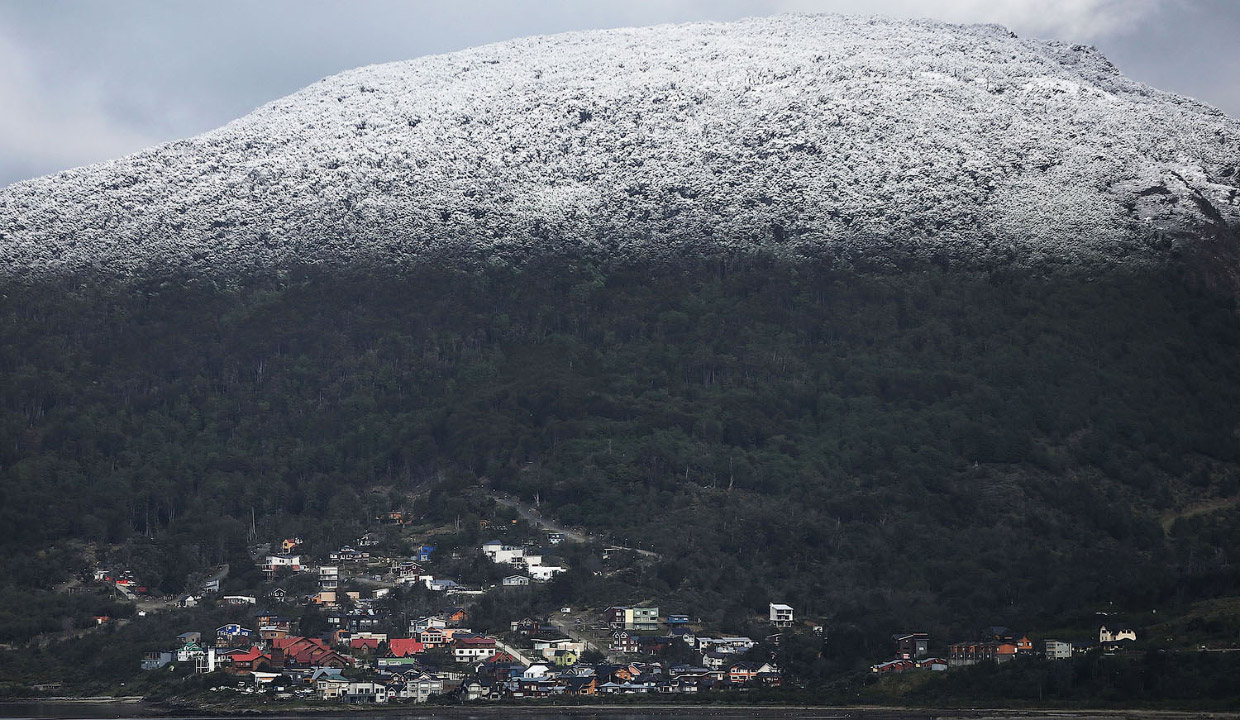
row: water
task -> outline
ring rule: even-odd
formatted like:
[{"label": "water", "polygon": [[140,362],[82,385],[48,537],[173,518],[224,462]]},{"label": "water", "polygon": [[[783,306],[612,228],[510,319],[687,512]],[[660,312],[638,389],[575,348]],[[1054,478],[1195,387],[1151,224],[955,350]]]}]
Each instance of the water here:
[{"label": "water", "polygon": [[[382,714],[385,719],[437,717],[454,720],[562,720],[567,717],[576,720],[718,720],[1116,720],[1115,713],[1081,711],[923,710],[860,708],[792,708],[671,706],[624,709],[581,706],[559,707],[509,705],[497,704],[483,707],[452,707],[421,705],[379,705],[368,708],[370,714]],[[52,702],[0,702],[0,720],[145,720],[168,715],[163,709],[138,702]],[[327,708],[319,712],[280,711],[275,708],[261,713],[210,716],[210,720],[251,720],[257,716],[267,720],[357,720],[359,713],[336,714]],[[1154,712],[1125,713],[1130,718],[1139,715],[1153,719],[1162,714]],[[181,719],[195,716],[180,714]]]}]

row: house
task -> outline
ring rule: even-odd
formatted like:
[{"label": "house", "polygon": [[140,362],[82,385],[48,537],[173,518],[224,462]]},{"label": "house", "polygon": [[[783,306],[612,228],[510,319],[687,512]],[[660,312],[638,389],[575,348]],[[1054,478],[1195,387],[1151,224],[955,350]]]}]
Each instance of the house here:
[{"label": "house", "polygon": [[[207,648],[197,643],[191,642],[183,645],[174,652],[175,661],[180,663],[191,662],[200,656],[206,653]],[[210,649],[214,652],[214,647]]]},{"label": "house", "polygon": [[551,545],[560,545],[565,539],[564,533],[556,531],[549,531],[547,534],[547,542]]},{"label": "house", "polygon": [[410,638],[394,638],[388,641],[388,655],[397,658],[402,658],[423,653],[427,647],[424,644],[416,639]]},{"label": "house", "polygon": [[1124,640],[1136,641],[1137,637],[1135,630],[1130,627],[1124,626],[1114,630],[1109,629],[1104,624],[1099,631],[1099,643],[1112,643]]},{"label": "house", "polygon": [[769,622],[776,627],[791,627],[794,621],[793,616],[793,608],[787,604],[777,603],[769,603]]},{"label": "house", "polygon": [[352,666],[354,660],[333,650],[322,639],[290,636],[271,640],[273,658],[277,651],[284,653],[285,663],[297,667],[312,668],[342,668]]},{"label": "house", "polygon": [[662,636],[637,636],[637,642],[640,653],[647,655],[657,655],[670,645],[673,641],[672,637]]},{"label": "house", "polygon": [[640,646],[638,636],[625,630],[620,630],[612,633],[612,638],[608,648],[609,652],[631,654],[637,654],[640,650]]},{"label": "house", "polygon": [[618,629],[642,631],[654,631],[658,629],[659,623],[659,611],[657,607],[612,607],[604,611],[604,618],[613,629]]},{"label": "house", "polygon": [[1072,654],[1072,646],[1070,643],[1049,639],[1044,641],[1044,654],[1047,660],[1071,659]]},{"label": "house", "polygon": [[533,565],[528,568],[532,579],[538,581],[548,581],[556,575],[565,571],[565,567],[557,566]]},{"label": "house", "polygon": [[500,540],[492,540],[482,545],[481,549],[484,554],[495,563],[500,564],[520,564],[525,555],[525,549],[522,547],[504,545]]},{"label": "house", "polygon": [[382,525],[403,525],[406,521],[406,517],[404,511],[391,511],[386,513],[382,513],[376,516],[376,520]]},{"label": "house", "polygon": [[491,666],[506,665],[510,665],[516,662],[516,659],[509,653],[502,651],[498,651],[483,661]]},{"label": "house", "polygon": [[422,574],[422,569],[417,562],[411,560],[392,564],[388,570],[398,582],[416,582]]},{"label": "house", "polygon": [[753,648],[755,644],[751,638],[740,636],[734,636],[715,638],[698,636],[696,645],[699,650],[731,655],[745,652]]},{"label": "house", "polygon": [[459,691],[462,698],[466,701],[489,700],[502,698],[502,687],[494,686],[492,683],[474,679],[463,683],[460,687]]},{"label": "house", "polygon": [[328,700],[340,700],[345,697],[350,681],[339,676],[328,676],[317,679],[313,684],[315,692],[319,699]]},{"label": "house", "polygon": [[666,623],[669,627],[686,626],[691,622],[689,616],[684,614],[669,614],[666,619]]},{"label": "house", "polygon": [[[782,675],[779,669],[775,666],[768,663],[763,663],[756,668],[753,672],[752,679],[757,681],[759,684],[770,687],[779,687],[782,683]],[[945,664],[942,669],[947,669]]]},{"label": "house", "polygon": [[727,666],[727,680],[732,683],[742,685],[756,679],[760,666],[756,664],[748,662],[733,662]]},{"label": "house", "polygon": [[447,625],[446,621],[442,618],[431,616],[422,616],[411,621],[409,625],[409,631],[411,635],[415,634],[424,630],[433,628],[440,629],[445,629]]},{"label": "house", "polygon": [[880,674],[889,673],[900,673],[917,668],[917,664],[914,660],[906,658],[900,658],[870,666],[871,672]]},{"label": "house", "polygon": [[566,678],[564,692],[565,694],[581,696],[592,696],[597,693],[598,679],[594,674],[589,676],[578,676]]},{"label": "house", "polygon": [[929,637],[927,633],[921,632],[895,633],[891,636],[897,658],[915,659],[929,655]]},{"label": "house", "polygon": [[190,594],[179,596],[177,603],[178,607],[186,608],[195,607],[199,604],[200,598],[197,596]]},{"label": "house", "polygon": [[317,648],[309,648],[299,653],[294,659],[296,664],[307,667],[324,668],[322,667],[339,668],[351,667],[354,663],[353,659],[334,650],[325,650]]},{"label": "house", "polygon": [[238,606],[255,605],[258,599],[252,596],[232,595],[221,597],[221,604],[228,606]]},{"label": "house", "polygon": [[495,640],[491,638],[473,636],[475,637],[467,637],[453,638],[453,657],[456,662],[468,662],[472,660],[480,660],[490,656],[495,653]]},{"label": "house", "polygon": [[280,617],[275,617],[266,622],[260,624],[258,631],[260,639],[266,641],[270,641],[277,638],[287,637],[291,631],[291,619]]},{"label": "house", "polygon": [[194,631],[190,631],[181,634],[176,637],[178,643],[182,646],[193,644],[201,644],[201,633]]},{"label": "house", "polygon": [[282,554],[288,555],[304,543],[300,537],[285,538],[281,544],[281,550]]},{"label": "house", "polygon": [[948,662],[951,667],[955,667],[973,665],[982,662],[1005,662],[1015,658],[1019,649],[1017,643],[1007,640],[988,640],[954,644],[950,646]]},{"label": "house", "polygon": [[380,641],[374,638],[350,638],[348,645],[351,654],[356,654],[359,652],[372,654],[377,651]]},{"label": "house", "polygon": [[269,579],[277,573],[285,569],[294,572],[300,572],[302,568],[300,555],[267,555],[263,570]]},{"label": "house", "polygon": [[699,682],[696,678],[690,677],[676,677],[659,681],[657,691],[662,694],[674,694],[697,693],[699,688]]},{"label": "house", "polygon": [[389,685],[389,699],[394,697],[403,700],[411,700],[416,703],[426,703],[432,695],[443,695],[443,680],[435,675],[425,673],[421,673],[413,677],[404,678],[403,684],[397,686],[395,694],[393,694],[393,688]]},{"label": "house", "polygon": [[530,583],[530,578],[523,575],[511,575],[502,579],[502,587],[519,587],[528,586]]},{"label": "house", "polygon": [[438,627],[429,627],[417,633],[417,639],[427,648],[432,648],[441,646],[445,644],[446,638],[442,628]]},{"label": "house", "polygon": [[709,669],[716,670],[725,669],[732,660],[731,655],[723,653],[713,652],[708,651],[702,654],[703,665]]},{"label": "house", "polygon": [[466,610],[462,608],[453,608],[440,612],[439,617],[444,620],[447,625],[453,627],[458,627],[463,623],[468,621],[468,614]]},{"label": "house", "polygon": [[566,637],[550,639],[542,639],[534,638],[533,643],[534,651],[547,660],[553,660],[557,652],[566,651],[572,652],[578,655],[585,650],[584,643],[578,642]]},{"label": "house", "polygon": [[349,682],[345,690],[344,699],[348,704],[379,704],[387,702],[387,686],[379,683],[371,682]]},{"label": "house", "polygon": [[526,617],[520,620],[511,622],[510,627],[511,632],[530,636],[538,634],[542,627],[541,621],[535,618]]},{"label": "house", "polygon": [[248,647],[254,637],[253,631],[245,628],[235,623],[229,623],[217,628],[215,633],[216,637],[215,643],[216,647],[238,647],[243,645]]},{"label": "house", "polygon": [[435,546],[421,545],[414,552],[413,558],[419,562],[426,562],[430,561],[432,553],[435,551]]},{"label": "house", "polygon": [[171,651],[153,651],[145,653],[140,665],[141,669],[145,671],[156,670],[167,665],[173,661],[175,654]]},{"label": "house", "polygon": [[521,676],[522,679],[529,680],[545,678],[550,672],[550,666],[544,663],[534,663],[525,669]]},{"label": "house", "polygon": [[329,560],[342,562],[355,563],[367,561],[371,558],[369,551],[360,551],[347,545],[329,554]]},{"label": "house", "polygon": [[235,652],[230,654],[231,665],[230,672],[239,675],[248,675],[254,672],[269,672],[277,667],[271,655],[263,652],[256,645],[248,650]]}]

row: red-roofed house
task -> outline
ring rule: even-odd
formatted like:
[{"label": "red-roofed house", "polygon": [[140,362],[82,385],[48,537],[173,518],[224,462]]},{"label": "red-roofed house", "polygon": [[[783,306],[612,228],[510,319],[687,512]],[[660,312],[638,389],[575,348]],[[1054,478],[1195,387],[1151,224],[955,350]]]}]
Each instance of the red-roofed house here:
[{"label": "red-roofed house", "polygon": [[410,638],[395,638],[389,640],[389,656],[399,658],[422,653],[427,647],[416,639]]},{"label": "red-roofed house", "polygon": [[271,656],[263,653],[259,647],[255,646],[246,651],[240,651],[228,654],[231,660],[231,673],[239,675],[248,675],[255,671],[262,672],[270,671],[273,665]]}]

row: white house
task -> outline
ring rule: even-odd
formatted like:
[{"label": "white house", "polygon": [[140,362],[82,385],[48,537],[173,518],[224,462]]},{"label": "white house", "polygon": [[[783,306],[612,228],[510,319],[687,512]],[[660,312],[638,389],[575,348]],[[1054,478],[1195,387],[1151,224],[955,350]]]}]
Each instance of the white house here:
[{"label": "white house", "polygon": [[558,566],[540,566],[529,567],[531,577],[535,580],[540,581],[546,581],[558,574],[565,571],[565,568]]},{"label": "white house", "polygon": [[535,639],[533,642],[535,652],[548,660],[553,660],[557,651],[569,651],[580,655],[585,649],[584,643],[575,641],[570,638],[559,638],[557,639]]},{"label": "white house", "polygon": [[522,679],[529,680],[546,678],[551,668],[546,664],[542,663],[533,663],[523,672]]},{"label": "white house", "polygon": [[458,638],[454,640],[453,657],[456,662],[466,662],[485,659],[494,654],[496,650],[496,644],[494,638],[472,637],[470,638]]},{"label": "white house", "polygon": [[1072,646],[1070,643],[1054,640],[1045,640],[1045,657],[1052,660],[1065,659],[1070,659],[1072,655]]},{"label": "white house", "polygon": [[521,562],[525,555],[525,551],[524,547],[507,546],[496,540],[484,544],[481,549],[484,554],[494,562],[498,564],[512,564]]},{"label": "white house", "polygon": [[288,568],[295,572],[299,572],[302,568],[300,555],[267,555],[265,563],[264,570],[270,575],[279,571],[283,568]]},{"label": "white house", "polygon": [[502,582],[502,586],[509,587],[528,586],[530,583],[530,578],[522,575],[514,575],[503,578]]},{"label": "white house", "polygon": [[387,686],[372,682],[349,682],[344,695],[348,703],[387,703]]},{"label": "white house", "polygon": [[1137,638],[1135,630],[1131,628],[1125,627],[1112,631],[1104,625],[1100,628],[1099,635],[1099,643],[1114,642],[1125,640],[1135,641]]},{"label": "white house", "polygon": [[778,603],[769,603],[769,620],[771,624],[777,627],[791,627],[793,623],[793,608],[789,605]]},{"label": "white house", "polygon": [[406,678],[403,684],[398,684],[389,687],[388,698],[393,699],[411,700],[417,703],[426,703],[430,696],[443,693],[443,679],[430,674],[422,673],[417,676]]}]

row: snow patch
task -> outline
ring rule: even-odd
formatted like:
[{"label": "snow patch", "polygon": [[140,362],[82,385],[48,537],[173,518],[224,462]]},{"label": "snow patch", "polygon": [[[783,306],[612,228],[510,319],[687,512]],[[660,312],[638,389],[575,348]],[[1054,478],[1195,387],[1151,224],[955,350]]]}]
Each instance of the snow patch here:
[{"label": "snow patch", "polygon": [[1139,262],[1152,236],[1240,221],[1240,125],[1215,109],[1127,80],[1093,48],[1016,38],[1001,28],[830,16],[785,16],[732,23],[665,26],[529,38],[441,56],[362,68],[325,79],[216,130],[107,163],[14,185],[0,192],[0,273],[38,274],[96,268],[123,275],[159,268],[218,274],[295,262],[340,263],[363,259],[402,264],[447,250],[499,263],[545,249],[578,249],[632,255],[689,247],[767,250],[788,255],[884,256],[906,254],[973,262]]}]

